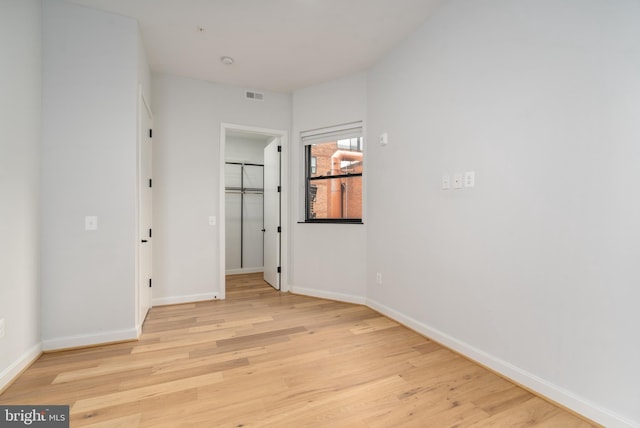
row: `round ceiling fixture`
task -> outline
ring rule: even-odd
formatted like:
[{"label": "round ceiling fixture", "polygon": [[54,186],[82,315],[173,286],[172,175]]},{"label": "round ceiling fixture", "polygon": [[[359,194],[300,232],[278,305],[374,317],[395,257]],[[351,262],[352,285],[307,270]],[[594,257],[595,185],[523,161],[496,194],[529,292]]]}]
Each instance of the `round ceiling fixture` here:
[{"label": "round ceiling fixture", "polygon": [[233,58],[232,58],[228,56],[222,56],[220,59],[220,60],[223,64],[228,66],[233,64],[234,62]]}]

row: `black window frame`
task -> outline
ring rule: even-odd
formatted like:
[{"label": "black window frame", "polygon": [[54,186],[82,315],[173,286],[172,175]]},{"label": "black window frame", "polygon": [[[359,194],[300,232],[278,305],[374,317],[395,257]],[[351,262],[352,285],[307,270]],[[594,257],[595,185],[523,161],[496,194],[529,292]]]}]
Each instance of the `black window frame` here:
[{"label": "black window frame", "polygon": [[[326,176],[328,175],[312,177],[311,175],[316,173],[311,171],[311,149],[313,145],[334,142],[332,141],[319,142],[321,143],[309,144],[304,146],[305,150],[305,219],[304,223],[309,223],[356,224],[363,224],[363,218],[310,218],[311,213],[310,210],[311,205],[310,194],[310,188],[314,182],[323,180],[326,181],[341,178],[362,177],[364,173],[350,173]],[[355,150],[364,154],[364,138],[360,136],[361,141],[359,145],[360,150]],[[364,194],[361,202],[364,204]],[[338,138],[334,141],[337,142]]]}]

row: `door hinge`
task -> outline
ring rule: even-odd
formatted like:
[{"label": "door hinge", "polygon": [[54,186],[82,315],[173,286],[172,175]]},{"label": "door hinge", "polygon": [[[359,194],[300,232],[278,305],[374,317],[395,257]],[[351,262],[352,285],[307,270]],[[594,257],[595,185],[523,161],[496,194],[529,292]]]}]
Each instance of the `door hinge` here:
[{"label": "door hinge", "polygon": [[149,129],[149,138],[152,138],[152,129]]},{"label": "door hinge", "polygon": [[277,268],[277,273],[281,273],[281,268],[279,265]]},{"label": "door hinge", "polygon": [[152,229],[149,229],[149,236],[151,239],[152,235]]},{"label": "door hinge", "polygon": [[277,192],[280,193],[281,191],[281,186],[277,186]]},{"label": "door hinge", "polygon": [[149,182],[149,186],[151,189],[152,185],[152,180],[150,177]]},{"label": "door hinge", "polygon": [[149,278],[149,288],[153,287],[152,286],[152,280],[153,279]]},{"label": "door hinge", "polygon": [[281,233],[282,229],[281,231],[281,226],[278,226],[277,228],[277,232],[280,233]]},{"label": "door hinge", "polygon": [[282,146],[280,145],[277,146],[277,151],[280,152],[282,151]]}]

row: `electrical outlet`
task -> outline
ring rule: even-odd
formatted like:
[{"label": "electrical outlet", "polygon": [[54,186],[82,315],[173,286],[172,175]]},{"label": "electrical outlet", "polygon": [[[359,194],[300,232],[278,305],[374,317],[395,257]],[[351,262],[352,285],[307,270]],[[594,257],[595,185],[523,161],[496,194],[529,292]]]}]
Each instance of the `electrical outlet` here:
[{"label": "electrical outlet", "polygon": [[4,337],[5,333],[5,321],[4,319],[0,319],[0,339]]},{"label": "electrical outlet", "polygon": [[456,189],[461,189],[463,186],[463,177],[462,173],[457,173],[452,177],[454,177],[453,182],[453,188]]},{"label": "electrical outlet", "polygon": [[376,272],[376,282],[378,285],[382,285],[383,281],[382,276],[382,274],[378,272],[377,274]]}]

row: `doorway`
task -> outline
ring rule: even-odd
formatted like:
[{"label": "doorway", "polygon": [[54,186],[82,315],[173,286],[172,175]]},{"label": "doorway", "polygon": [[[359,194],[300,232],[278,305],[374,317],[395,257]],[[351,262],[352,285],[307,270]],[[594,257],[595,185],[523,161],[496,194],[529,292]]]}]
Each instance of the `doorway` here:
[{"label": "doorway", "polygon": [[[283,260],[286,260],[286,216],[287,186],[282,182],[282,177],[286,177],[286,164],[283,160],[286,153],[287,137],[286,131],[275,130],[228,124],[221,125],[220,179],[221,184],[220,195],[220,284],[226,284],[226,274],[236,274],[262,272],[265,281],[277,290],[288,291]],[[225,286],[221,286],[220,298],[225,298],[226,293]]]}]

